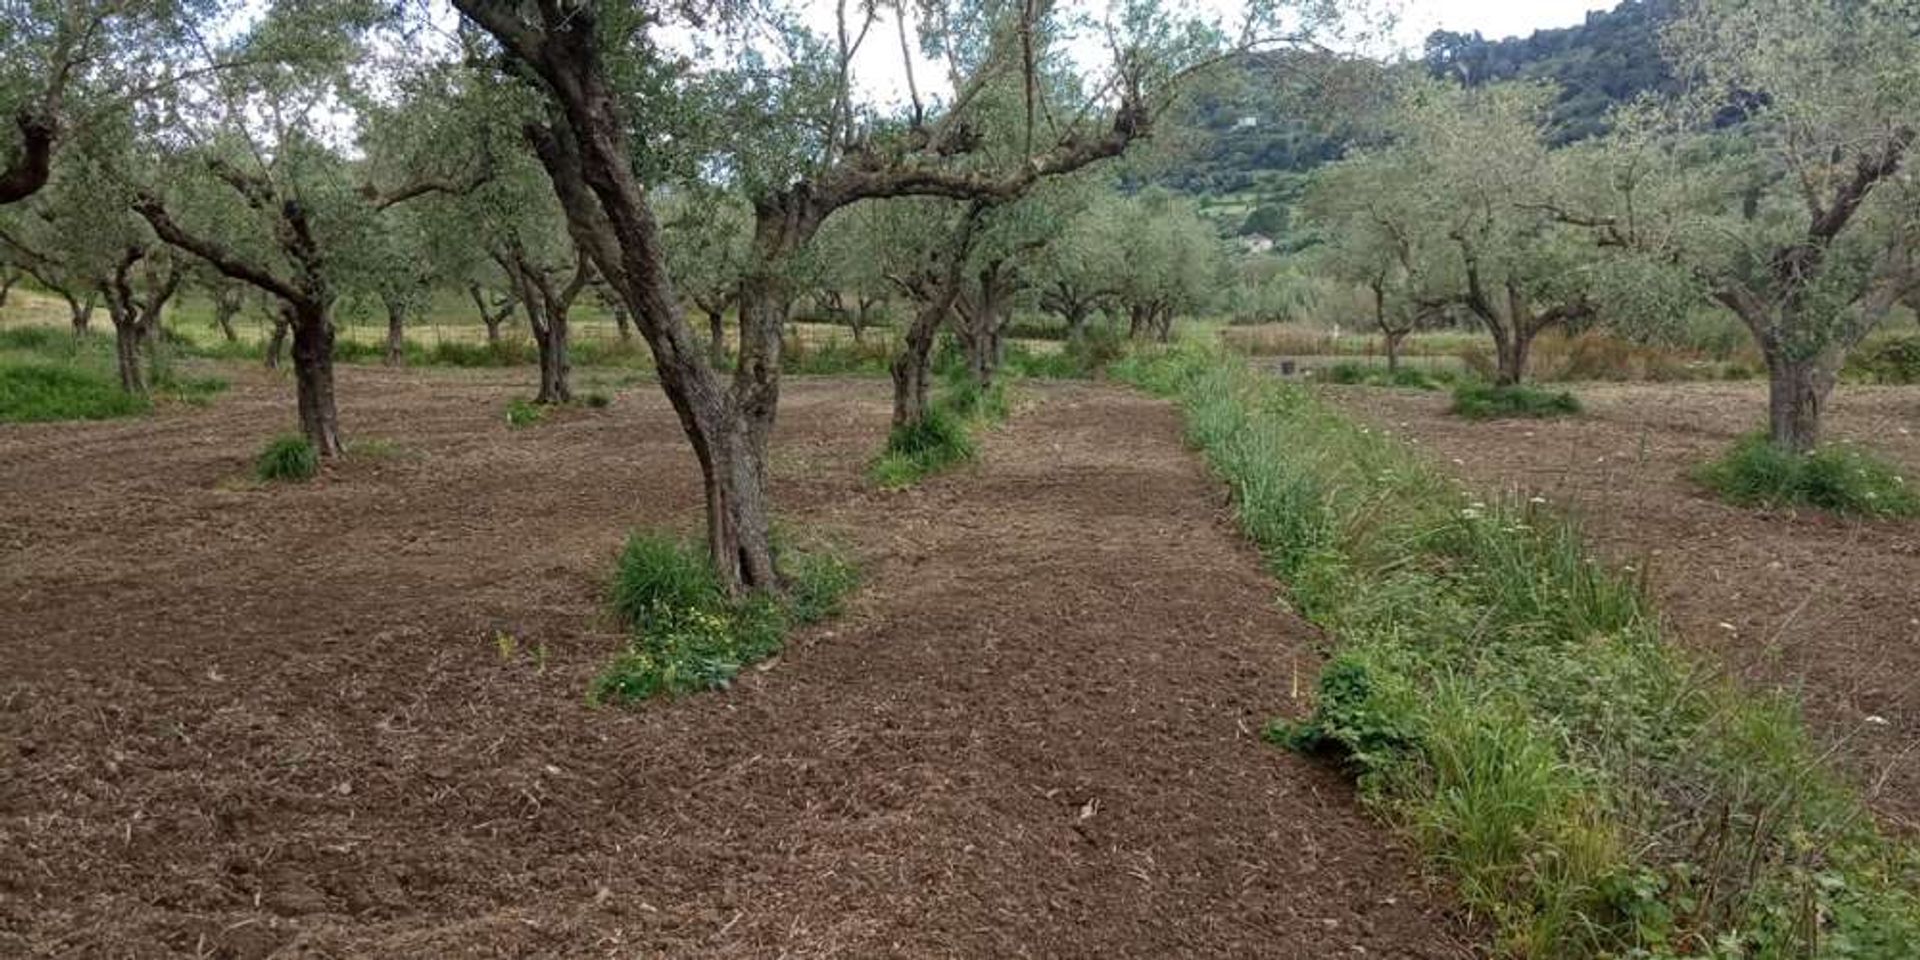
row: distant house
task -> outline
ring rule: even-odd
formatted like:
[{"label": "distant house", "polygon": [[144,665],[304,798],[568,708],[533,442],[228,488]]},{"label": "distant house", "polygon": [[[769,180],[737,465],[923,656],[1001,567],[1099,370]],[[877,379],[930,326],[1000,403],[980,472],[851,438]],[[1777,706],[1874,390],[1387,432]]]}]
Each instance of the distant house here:
[{"label": "distant house", "polygon": [[1259,121],[1257,117],[1252,115],[1243,115],[1236,120],[1233,126],[1234,130],[1247,130],[1259,127]]},{"label": "distant house", "polygon": [[1252,253],[1262,253],[1271,252],[1275,246],[1274,238],[1258,233],[1250,233],[1237,238],[1243,252]]}]

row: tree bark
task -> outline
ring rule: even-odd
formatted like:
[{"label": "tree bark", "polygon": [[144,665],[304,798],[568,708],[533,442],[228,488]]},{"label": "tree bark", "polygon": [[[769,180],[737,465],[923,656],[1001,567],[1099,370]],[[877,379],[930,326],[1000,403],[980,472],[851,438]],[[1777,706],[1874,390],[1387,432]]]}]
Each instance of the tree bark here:
[{"label": "tree bark", "polygon": [[716,371],[725,369],[729,360],[726,349],[724,319],[724,310],[705,309],[709,330],[709,363]]},{"label": "tree bark", "polygon": [[1769,373],[1769,439],[1776,448],[1798,454],[1812,453],[1819,441],[1825,404],[1837,379],[1834,365],[1818,357],[1802,359],[1788,358],[1775,349],[1767,358]]},{"label": "tree bark", "polygon": [[89,332],[91,316],[95,305],[91,295],[77,297],[73,295],[62,293],[63,298],[69,306],[71,327],[75,336],[84,336]]},{"label": "tree bark", "polygon": [[237,343],[237,334],[232,320],[242,307],[241,298],[237,295],[229,296],[224,293],[216,293],[213,300],[213,321],[227,343]]},{"label": "tree bark", "polygon": [[296,306],[291,308],[293,343],[292,355],[294,363],[299,415],[302,432],[320,457],[334,457],[343,453],[335,397],[333,369],[334,328],[325,310]]},{"label": "tree bark", "polygon": [[142,338],[137,318],[125,306],[109,305],[115,331],[114,341],[117,370],[120,388],[126,393],[139,396],[148,395],[148,386],[141,368],[140,350]]},{"label": "tree bark", "polygon": [[1385,342],[1387,361],[1387,369],[1390,374],[1397,373],[1400,366],[1400,354],[1403,342],[1411,331],[1400,329],[1388,329],[1383,332]]},{"label": "tree bark", "polygon": [[384,365],[391,367],[403,365],[405,356],[405,347],[404,332],[406,313],[406,305],[400,298],[389,297],[384,298],[388,321],[385,345]]},{"label": "tree bark", "polygon": [[9,269],[0,269],[0,307],[4,307],[8,301],[12,290],[21,277],[20,272]]},{"label": "tree bark", "polygon": [[615,321],[619,338],[623,343],[630,342],[632,337],[632,329],[628,313],[624,305],[616,301],[610,305],[610,311]]},{"label": "tree bark", "polygon": [[280,369],[291,325],[285,306],[274,311],[273,328],[266,346],[264,364],[269,369]]},{"label": "tree bark", "polygon": [[901,349],[890,364],[890,371],[894,387],[892,426],[899,427],[917,423],[925,419],[929,409],[932,349],[939,328],[951,311],[951,296],[933,302],[923,303],[917,308],[903,338]]}]

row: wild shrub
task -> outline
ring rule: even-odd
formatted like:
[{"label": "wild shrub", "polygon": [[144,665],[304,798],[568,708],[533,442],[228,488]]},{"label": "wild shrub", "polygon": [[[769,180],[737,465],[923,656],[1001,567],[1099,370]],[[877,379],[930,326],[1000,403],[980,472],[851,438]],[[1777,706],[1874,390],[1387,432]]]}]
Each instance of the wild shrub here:
[{"label": "wild shrub", "polygon": [[1920,513],[1920,495],[1897,469],[1863,451],[1844,444],[1827,445],[1809,454],[1796,454],[1772,445],[1763,433],[1745,437],[1723,457],[1699,469],[1697,479],[1724,499],[1737,505],[1771,507],[1809,506],[1837,513],[1870,516],[1910,516]]},{"label": "wild shrub", "polygon": [[1920,383],[1920,335],[1909,334],[1885,338],[1857,350],[1848,359],[1844,372],[1847,379],[1865,383],[1907,385]]},{"label": "wild shrub", "polygon": [[505,411],[505,420],[510,427],[519,428],[530,426],[541,422],[547,417],[547,408],[522,397],[515,397],[508,402]]},{"label": "wild shrub", "polygon": [[0,361],[0,422],[37,422],[108,419],[147,412],[152,406],[145,398],[123,392],[109,376],[82,367],[30,361]]},{"label": "wild shrub", "polygon": [[919,421],[895,426],[891,431],[882,454],[869,468],[869,478],[878,485],[891,490],[907,487],[929,475],[975,458],[976,450],[966,418],[944,403],[935,403]]},{"label": "wild shrub", "polygon": [[1432,391],[1440,389],[1443,372],[1430,372],[1410,367],[1402,367],[1391,371],[1382,366],[1351,361],[1343,361],[1319,371],[1318,378],[1323,382],[1345,385],[1360,385],[1405,388]]},{"label": "wild shrub", "polygon": [[312,478],[318,471],[318,457],[314,448],[304,436],[297,434],[288,434],[273,438],[256,457],[254,467],[255,476],[263,482],[299,482]]},{"label": "wild shrub", "polygon": [[598,391],[588,391],[580,398],[588,408],[601,409],[608,407],[611,403],[611,398],[608,394]]},{"label": "wild shrub", "polygon": [[1578,399],[1566,391],[1552,391],[1525,384],[1502,385],[1474,382],[1456,386],[1451,412],[1468,419],[1535,418],[1550,418],[1577,414],[1581,409]]},{"label": "wild shrub", "polygon": [[794,337],[783,350],[783,369],[790,373],[810,375],[884,375],[889,373],[893,350],[893,344],[886,338],[872,337],[860,343],[848,338],[834,338],[821,343],[810,343],[803,337]]},{"label": "wild shrub", "polygon": [[778,653],[788,630],[838,614],[845,595],[857,585],[857,573],[850,563],[830,551],[782,555],[790,582],[782,595],[752,594],[737,599],[726,595],[708,564],[702,546],[654,535],[636,534],[630,537],[616,564],[610,599],[615,616],[633,632],[628,646],[594,678],[589,695],[594,702],[622,704],[728,686],[744,667]]},{"label": "wild shrub", "polygon": [[1357,426],[1298,387],[1268,378],[1219,353],[1187,347],[1138,354],[1116,366],[1115,373],[1181,404],[1190,439],[1231,487],[1240,523],[1285,584],[1291,605],[1327,630],[1336,645],[1308,720],[1271,726],[1269,737],[1340,758],[1378,809],[1405,828],[1453,879],[1465,904],[1497,926],[1499,955],[1534,958],[1920,956],[1920,852],[1877,833],[1856,797],[1827,770],[1789,702],[1742,688],[1661,641],[1659,618],[1638,583],[1595,561],[1572,525],[1537,501],[1487,502],[1468,499],[1400,441]]}]

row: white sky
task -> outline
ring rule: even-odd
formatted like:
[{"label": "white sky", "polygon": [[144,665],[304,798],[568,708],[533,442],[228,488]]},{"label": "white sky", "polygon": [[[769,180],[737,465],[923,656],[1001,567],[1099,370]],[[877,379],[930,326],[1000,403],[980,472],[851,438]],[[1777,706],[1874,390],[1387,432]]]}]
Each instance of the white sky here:
[{"label": "white sky", "polygon": [[[1564,27],[1582,23],[1590,9],[1611,9],[1619,0],[1370,0],[1398,7],[1398,17],[1390,43],[1366,47],[1377,55],[1394,48],[1417,57],[1425,39],[1435,28],[1464,33],[1480,32],[1490,40],[1526,35],[1539,29]],[[895,24],[889,18],[875,24],[855,58],[853,69],[856,85],[874,103],[896,106],[906,103],[906,88]],[[837,0],[789,0],[823,36],[833,36]],[[1245,0],[1169,0],[1171,7],[1205,10],[1231,24]],[[915,77],[923,96],[937,97],[945,91],[944,71],[937,65],[920,60],[916,54]],[[1105,6],[1104,0],[1067,0],[1069,5],[1095,9]],[[1089,50],[1090,57],[1101,57],[1096,43]],[[849,11],[860,9],[858,3],[851,0],[845,5]]]}]

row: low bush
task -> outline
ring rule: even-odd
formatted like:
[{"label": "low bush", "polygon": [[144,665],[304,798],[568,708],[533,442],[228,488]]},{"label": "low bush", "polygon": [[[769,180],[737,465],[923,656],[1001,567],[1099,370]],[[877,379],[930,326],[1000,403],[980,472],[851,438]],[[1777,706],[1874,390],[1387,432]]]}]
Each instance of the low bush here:
[{"label": "low bush", "polygon": [[522,397],[515,397],[508,402],[505,411],[505,420],[510,427],[517,428],[530,426],[541,422],[546,418],[547,408]]},{"label": "low bush", "polygon": [[862,342],[839,338],[816,344],[808,343],[804,338],[793,337],[783,350],[783,368],[786,372],[804,375],[885,375],[889,373],[893,352],[892,340],[873,336]]},{"label": "low bush", "polygon": [[911,485],[924,477],[975,458],[976,450],[966,418],[944,404],[936,403],[920,421],[896,426],[891,431],[882,454],[869,468],[869,476],[876,484],[889,489],[897,489]]},{"label": "low bush", "polygon": [[37,422],[105,419],[139,414],[151,410],[151,404],[144,398],[123,392],[111,378],[82,368],[30,361],[26,362],[0,362],[0,422]]},{"label": "low bush", "polygon": [[318,471],[318,453],[303,435],[289,434],[274,438],[256,457],[254,467],[255,476],[263,482],[304,481],[313,477]]},{"label": "low bush", "polygon": [[1348,361],[1335,364],[1319,372],[1318,379],[1323,382],[1346,385],[1361,385],[1417,389],[1431,391],[1439,389],[1444,380],[1451,379],[1451,375],[1443,371],[1430,372],[1410,367],[1389,370],[1383,366]]},{"label": "low bush", "polygon": [[1851,381],[1866,383],[1903,385],[1920,383],[1920,335],[1909,334],[1889,337],[1871,343],[1854,352],[1845,365],[1844,376]]},{"label": "low bush", "polygon": [[1271,725],[1271,738],[1339,759],[1376,809],[1404,827],[1437,866],[1451,875],[1466,906],[1497,928],[1496,955],[1541,958],[1903,957],[1920,955],[1920,857],[1909,844],[1880,835],[1855,795],[1828,771],[1789,702],[1740,687],[1662,641],[1659,618],[1637,584],[1595,561],[1572,526],[1536,501],[1473,502],[1402,442],[1350,422],[1299,387],[1265,377],[1218,353],[1185,347],[1129,357],[1114,373],[1180,403],[1191,439],[1232,489],[1239,522],[1283,581],[1292,606],[1326,630],[1335,648],[1308,719]]},{"label": "low bush", "polygon": [[611,403],[611,398],[608,394],[598,391],[588,391],[582,395],[581,400],[588,408],[601,409],[608,407]]},{"label": "low bush", "polygon": [[1525,418],[1549,418],[1577,414],[1581,408],[1578,399],[1567,391],[1551,391],[1525,384],[1498,386],[1474,381],[1456,387],[1451,412],[1470,419]]},{"label": "low bush", "polygon": [[737,599],[725,595],[700,545],[653,535],[631,535],[617,562],[611,593],[612,611],[634,634],[628,646],[593,681],[589,696],[594,702],[622,704],[728,686],[744,667],[778,653],[790,629],[838,614],[843,597],[858,583],[853,565],[833,553],[781,554],[790,583],[781,595],[754,593]]},{"label": "low bush", "polygon": [[1773,507],[1808,506],[1844,514],[1875,516],[1910,516],[1920,513],[1920,495],[1894,467],[1845,444],[1828,445],[1808,454],[1797,454],[1774,446],[1763,432],[1744,438],[1724,456],[1698,470],[1697,478],[1721,497],[1737,505]]}]

